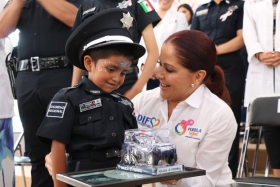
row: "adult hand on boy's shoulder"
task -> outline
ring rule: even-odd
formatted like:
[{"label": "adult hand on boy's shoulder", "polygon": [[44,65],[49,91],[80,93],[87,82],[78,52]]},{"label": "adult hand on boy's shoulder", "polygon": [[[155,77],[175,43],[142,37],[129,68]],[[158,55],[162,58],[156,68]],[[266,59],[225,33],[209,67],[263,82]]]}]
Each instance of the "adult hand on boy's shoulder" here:
[{"label": "adult hand on boy's shoulder", "polygon": [[50,175],[51,176],[53,176],[52,166],[51,153],[50,153],[46,155],[45,158],[45,167],[47,168]]}]

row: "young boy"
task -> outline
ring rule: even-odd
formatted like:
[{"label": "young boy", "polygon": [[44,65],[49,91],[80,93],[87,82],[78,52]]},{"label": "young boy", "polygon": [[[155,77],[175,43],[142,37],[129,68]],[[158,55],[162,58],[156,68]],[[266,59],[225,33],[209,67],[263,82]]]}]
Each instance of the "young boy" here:
[{"label": "young boy", "polygon": [[[55,186],[67,186],[63,182],[57,181],[55,175],[61,173],[101,168],[112,167],[119,163],[121,146],[124,140],[124,130],[138,127],[133,113],[133,105],[128,99],[113,91],[120,87],[124,80],[125,75],[134,59],[137,59],[145,53],[145,49],[141,45],[133,43],[132,38],[137,26],[135,19],[127,11],[119,9],[109,9],[103,11],[88,19],[76,28],[66,44],[66,55],[70,62],[75,66],[88,71],[88,76],[83,77],[82,81],[76,86],[60,90],[54,97],[49,105],[46,116],[36,135],[44,142],[52,142],[51,156],[52,164],[52,173]],[[69,157],[66,164],[65,152],[69,153]],[[91,25],[99,25],[95,28]]]}]

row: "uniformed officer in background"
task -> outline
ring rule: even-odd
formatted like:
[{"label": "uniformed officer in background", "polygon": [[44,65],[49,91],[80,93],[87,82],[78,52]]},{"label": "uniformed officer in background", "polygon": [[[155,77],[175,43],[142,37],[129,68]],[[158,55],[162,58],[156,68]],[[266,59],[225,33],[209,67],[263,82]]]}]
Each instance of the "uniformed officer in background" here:
[{"label": "uniformed officer in background", "polygon": [[[120,152],[122,144],[124,141],[124,130],[137,128],[135,116],[133,116],[133,104],[128,99],[114,91],[119,88],[124,81],[126,75],[132,62],[142,56],[145,52],[145,48],[139,44],[133,43],[132,39],[137,30],[137,25],[134,17],[128,11],[119,9],[107,9],[89,18],[76,28],[66,44],[66,55],[72,64],[81,69],[88,71],[88,76],[84,76],[80,83],[73,87],[61,89],[54,97],[49,105],[46,116],[37,133],[37,134],[42,141],[52,143],[52,147],[50,156],[52,164],[52,174],[55,186],[67,186],[64,183],[56,180],[55,174],[68,172],[97,169],[109,167],[115,167],[120,161]],[[66,165],[65,150],[69,155]],[[95,28],[91,25],[99,25]]]},{"label": "uniformed officer in background", "polygon": [[238,128],[235,139],[232,146],[229,157],[229,165],[234,179],[237,172],[239,152],[239,138],[241,114],[241,109],[244,92],[245,82],[245,76],[246,72],[245,67],[245,63],[240,50],[244,45],[242,34],[243,18],[243,6],[244,2],[241,0],[211,0],[211,2],[202,5],[198,7],[192,21],[191,28],[192,29],[201,31],[208,35],[216,45],[217,53],[217,65],[223,69],[226,81],[226,86],[229,91],[232,102],[231,103],[231,108],[234,113]]},{"label": "uniformed officer in background", "polygon": [[[153,28],[160,20],[160,18],[149,1],[150,0],[86,0],[79,9],[75,22],[73,29],[78,25],[89,17],[94,15],[98,12],[105,10],[109,8],[118,8],[129,11],[131,15],[133,15],[137,21],[138,29],[134,31],[136,35],[133,39],[134,42],[139,43],[142,35],[146,46],[148,56],[145,63],[145,67],[143,70],[138,80],[138,73],[137,60],[132,64],[128,72],[124,84],[116,91],[124,95],[128,98],[131,99],[137,94],[141,92],[144,86],[152,75],[154,71],[155,66],[158,59],[158,50],[155,37],[154,35]],[[76,84],[82,77],[83,71],[77,68],[74,68],[74,74],[72,84]],[[92,25],[97,27],[100,25]],[[108,23],[103,22],[104,25]]]},{"label": "uniformed officer in background", "polygon": [[31,159],[32,168],[31,171],[32,187],[50,187],[54,185],[52,179],[44,165],[45,161],[45,155],[50,152],[50,145],[44,144],[37,139],[36,133],[45,115],[47,107],[55,93],[62,88],[71,85],[72,70],[72,66],[65,57],[64,52],[66,42],[71,33],[71,28],[73,25],[78,9],[77,7],[81,4],[82,0],[11,0],[0,16],[0,38],[6,37],[17,28],[21,32],[19,33],[18,54],[19,62],[17,67],[18,71],[16,81],[16,92],[20,117],[24,129],[25,147],[28,155]]}]

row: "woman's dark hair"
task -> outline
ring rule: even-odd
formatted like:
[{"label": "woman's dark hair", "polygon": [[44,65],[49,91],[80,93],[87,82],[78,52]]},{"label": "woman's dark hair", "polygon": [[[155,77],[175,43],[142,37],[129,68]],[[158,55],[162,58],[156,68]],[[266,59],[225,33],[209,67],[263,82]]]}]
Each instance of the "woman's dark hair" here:
[{"label": "woman's dark hair", "polygon": [[190,12],[191,16],[190,23],[187,23],[190,25],[192,21],[193,15],[193,11],[190,5],[188,4],[182,4],[178,7],[177,11],[182,7],[186,9]]},{"label": "woman's dark hair", "polygon": [[216,66],[217,54],[215,45],[208,36],[203,33],[199,31],[191,30],[186,30],[175,33],[168,37],[164,43],[170,43],[174,48],[176,57],[181,65],[186,68],[192,72],[196,72],[200,70],[206,70],[206,75],[203,82],[211,91],[227,103],[230,104],[230,96],[228,91],[225,85],[225,80],[223,70],[218,66]]},{"label": "woman's dark hair", "polygon": [[83,56],[87,55],[91,56],[95,64],[99,59],[108,58],[112,56],[122,56],[129,60],[133,61],[134,59],[133,55],[132,54],[131,56],[132,52],[131,48],[127,45],[109,45],[111,46],[106,46],[102,47],[94,48],[85,53]]}]

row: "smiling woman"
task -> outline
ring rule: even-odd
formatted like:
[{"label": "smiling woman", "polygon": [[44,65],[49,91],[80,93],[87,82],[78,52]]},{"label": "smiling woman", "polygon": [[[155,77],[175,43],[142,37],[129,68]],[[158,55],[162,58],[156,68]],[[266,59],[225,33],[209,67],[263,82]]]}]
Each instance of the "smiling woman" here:
[{"label": "smiling woman", "polygon": [[156,131],[160,131],[167,128],[173,141],[176,145],[178,157],[178,163],[190,167],[198,168],[206,170],[206,176],[196,177],[181,180],[180,182],[176,181],[167,181],[162,184],[175,184],[182,187],[193,186],[191,187],[212,186],[228,186],[233,183],[231,172],[227,164],[227,159],[236,131],[237,125],[232,112],[228,105],[230,102],[229,94],[225,86],[225,81],[222,69],[215,65],[217,56],[214,43],[204,33],[197,31],[180,31],[170,36],[164,43],[161,50],[159,66],[156,72],[156,76],[160,82],[160,87],[155,89],[140,93],[132,100],[133,102],[139,128],[148,128],[147,123],[143,124],[143,117],[159,119],[159,124],[150,126]]}]

